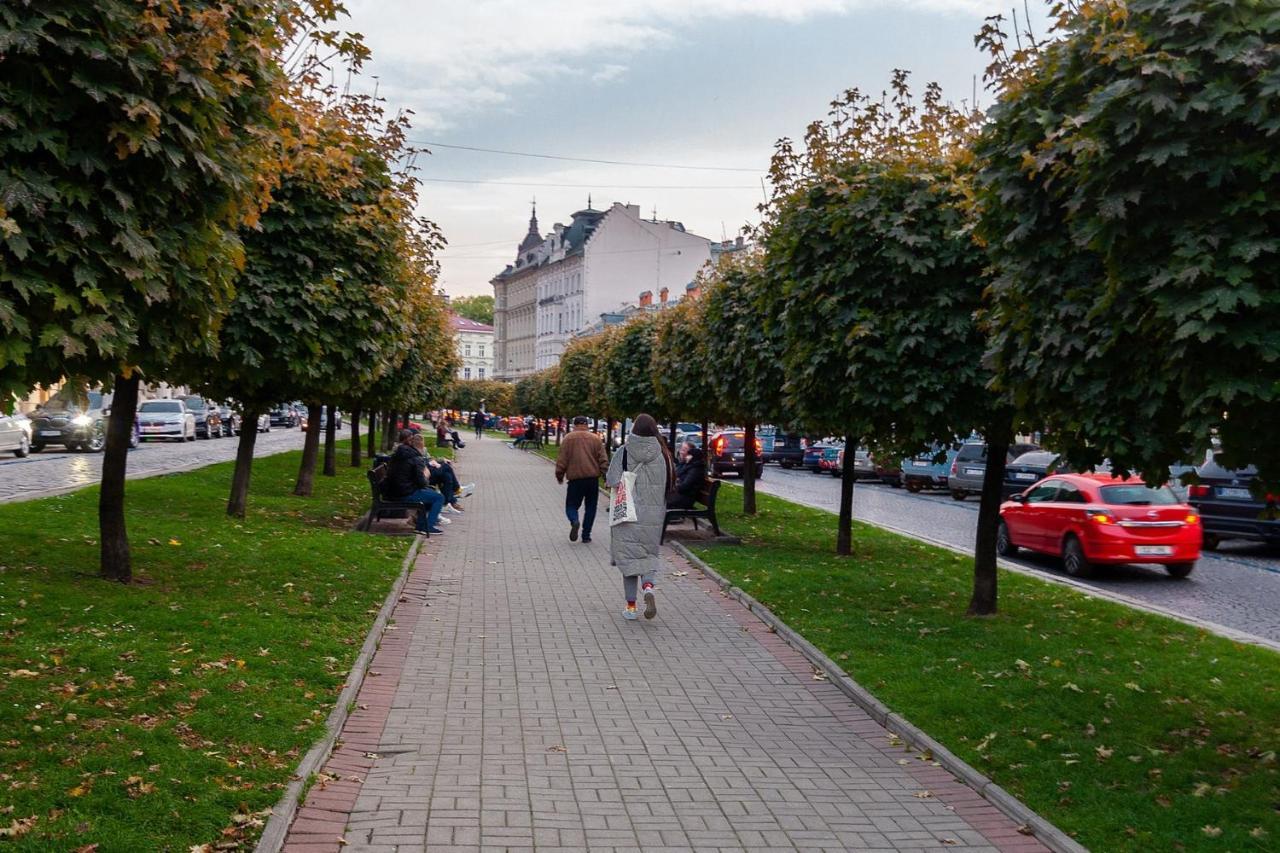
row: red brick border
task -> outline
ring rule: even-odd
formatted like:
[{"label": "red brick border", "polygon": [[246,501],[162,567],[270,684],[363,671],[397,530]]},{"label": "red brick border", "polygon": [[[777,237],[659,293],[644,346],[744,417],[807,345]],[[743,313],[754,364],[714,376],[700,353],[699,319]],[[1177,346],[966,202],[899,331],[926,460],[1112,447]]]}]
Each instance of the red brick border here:
[{"label": "red brick border", "polygon": [[323,777],[313,785],[287,833],[282,850],[286,853],[339,853],[346,842],[343,834],[360,793],[366,775],[373,767],[374,759],[367,757],[378,749],[408,654],[413,632],[421,615],[432,568],[432,555],[421,552],[417,557],[378,646],[356,700],[357,704],[344,725],[335,748],[323,766]]},{"label": "red brick border", "polygon": [[[829,681],[813,679],[814,665],[799,651],[773,632],[750,611],[724,592],[719,585],[674,551],[666,548],[665,555],[670,562],[688,570],[688,578],[715,600],[776,659],[800,678],[802,684],[839,720],[874,747],[897,760],[908,754],[902,747],[891,746],[885,729]],[[1048,853],[1049,848],[1036,838],[1019,832],[1017,824],[975,791],[944,769],[922,761],[914,761],[902,767],[941,803],[990,841],[997,849],[1011,853]]]}]

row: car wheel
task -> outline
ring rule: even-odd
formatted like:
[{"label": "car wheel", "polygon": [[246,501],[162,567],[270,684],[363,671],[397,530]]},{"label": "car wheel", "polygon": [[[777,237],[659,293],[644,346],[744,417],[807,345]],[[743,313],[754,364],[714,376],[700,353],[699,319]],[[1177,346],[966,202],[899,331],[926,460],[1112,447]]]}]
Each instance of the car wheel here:
[{"label": "car wheel", "polygon": [[1216,551],[1220,547],[1221,541],[1219,536],[1211,533],[1205,532],[1202,539],[1202,549],[1210,551]]},{"label": "car wheel", "polygon": [[45,445],[39,442],[31,444],[30,449],[31,452],[36,453],[40,452],[44,450]]},{"label": "car wheel", "polygon": [[1180,563],[1166,563],[1164,567],[1169,575],[1174,578],[1186,578],[1193,570],[1195,566],[1195,562],[1184,562]]},{"label": "car wheel", "polygon": [[1016,555],[1018,548],[1011,540],[1007,525],[1003,520],[999,520],[997,530],[995,548],[997,555],[1001,557],[1010,557]]},{"label": "car wheel", "polygon": [[128,445],[130,449],[136,449],[141,443],[141,435],[135,430],[131,430],[129,443]]},{"label": "car wheel", "polygon": [[194,427],[193,426],[189,435],[184,434],[184,439],[188,442],[195,442],[197,437]]},{"label": "car wheel", "polygon": [[951,490],[950,494],[953,499],[957,501],[965,501],[967,497],[967,492],[963,490]]},{"label": "car wheel", "polygon": [[922,488],[921,484],[917,481],[908,481],[905,485],[906,489],[913,494],[921,492]]},{"label": "car wheel", "polygon": [[30,444],[25,434],[20,437],[19,447],[13,452],[17,458],[23,458],[29,455],[30,448]]},{"label": "car wheel", "polygon": [[1073,536],[1068,536],[1063,546],[1063,565],[1067,574],[1076,578],[1087,578],[1093,575],[1093,567],[1088,560],[1079,541]]}]

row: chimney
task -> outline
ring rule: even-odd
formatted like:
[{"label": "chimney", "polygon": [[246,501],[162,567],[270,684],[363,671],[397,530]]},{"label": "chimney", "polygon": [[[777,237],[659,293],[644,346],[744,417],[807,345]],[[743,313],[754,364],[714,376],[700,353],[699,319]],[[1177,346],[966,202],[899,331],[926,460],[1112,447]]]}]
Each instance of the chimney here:
[{"label": "chimney", "polygon": [[652,291],[646,290],[639,295],[639,307],[643,308],[652,306],[653,302],[653,296]]},{"label": "chimney", "polygon": [[692,299],[697,299],[700,295],[700,287],[699,282],[695,281],[689,283],[686,287],[686,297]]},{"label": "chimney", "polygon": [[667,305],[669,298],[669,289],[666,287],[662,287],[659,293],[659,301],[661,305]]}]

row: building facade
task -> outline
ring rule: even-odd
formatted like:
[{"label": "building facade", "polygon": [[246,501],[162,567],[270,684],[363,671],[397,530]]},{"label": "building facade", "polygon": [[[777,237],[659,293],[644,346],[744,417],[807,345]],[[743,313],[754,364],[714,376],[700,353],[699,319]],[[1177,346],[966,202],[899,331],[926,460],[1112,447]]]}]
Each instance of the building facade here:
[{"label": "building facade", "polygon": [[496,370],[499,378],[517,379],[556,364],[570,339],[599,320],[602,314],[619,311],[641,291],[683,293],[696,272],[712,259],[712,241],[687,232],[680,222],[641,218],[639,206],[616,203],[603,212],[589,207],[573,214],[569,226],[557,223],[548,235],[540,235],[535,214],[515,262],[492,280],[495,291]]},{"label": "building facade", "polygon": [[495,358],[494,343],[495,334],[494,327],[454,314],[451,318],[454,333],[456,350],[461,362],[457,372],[457,379],[493,379]]}]

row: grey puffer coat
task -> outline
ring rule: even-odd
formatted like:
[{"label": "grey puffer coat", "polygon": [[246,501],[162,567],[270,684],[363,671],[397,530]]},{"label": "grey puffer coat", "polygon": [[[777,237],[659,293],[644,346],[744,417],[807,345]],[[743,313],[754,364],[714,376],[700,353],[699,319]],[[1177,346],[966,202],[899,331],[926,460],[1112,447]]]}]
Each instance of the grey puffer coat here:
[{"label": "grey puffer coat", "polygon": [[[623,576],[651,575],[656,571],[659,560],[659,542],[666,511],[667,465],[659,443],[660,438],[631,435],[624,446],[628,469],[636,474],[635,499],[638,521],[610,526],[611,556]],[[606,483],[611,489],[622,480],[624,451],[619,449],[613,456],[606,477]]]}]

